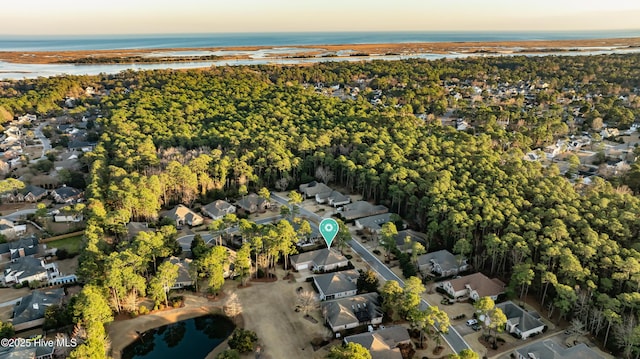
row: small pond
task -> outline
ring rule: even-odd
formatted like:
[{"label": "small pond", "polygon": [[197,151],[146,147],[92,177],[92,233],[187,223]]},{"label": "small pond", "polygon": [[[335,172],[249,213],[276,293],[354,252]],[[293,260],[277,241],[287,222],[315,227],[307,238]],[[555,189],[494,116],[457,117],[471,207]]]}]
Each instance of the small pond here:
[{"label": "small pond", "polygon": [[234,328],[234,324],[227,317],[216,315],[209,315],[190,319],[156,328],[143,333],[140,338],[125,348],[122,353],[122,359],[147,358],[145,359],[176,359],[188,354],[189,359],[202,359],[230,335]]}]

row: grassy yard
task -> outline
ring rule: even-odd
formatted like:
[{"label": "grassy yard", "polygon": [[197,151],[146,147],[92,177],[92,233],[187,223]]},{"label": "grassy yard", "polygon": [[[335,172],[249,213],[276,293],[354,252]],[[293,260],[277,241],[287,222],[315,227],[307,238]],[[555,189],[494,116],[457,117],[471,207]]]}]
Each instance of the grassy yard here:
[{"label": "grassy yard", "polygon": [[53,248],[64,249],[71,253],[79,253],[82,245],[82,235],[66,238],[53,241],[47,243],[47,248]]}]

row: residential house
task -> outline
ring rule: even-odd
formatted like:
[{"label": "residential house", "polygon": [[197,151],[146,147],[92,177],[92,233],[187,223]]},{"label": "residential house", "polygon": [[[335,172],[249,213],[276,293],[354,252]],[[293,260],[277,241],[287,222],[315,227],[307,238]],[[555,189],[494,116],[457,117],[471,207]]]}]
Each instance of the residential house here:
[{"label": "residential house", "polygon": [[0,217],[0,234],[7,238],[12,239],[25,233],[26,231],[26,224],[17,224],[14,222]]},{"label": "residential house", "polygon": [[32,185],[26,185],[23,189],[14,191],[3,195],[3,198],[11,202],[37,202],[42,199],[48,194],[47,190],[41,187]]},{"label": "residential house", "polygon": [[269,201],[261,197],[254,193],[245,196],[241,200],[237,201],[237,205],[241,208],[246,212],[251,214],[258,212],[263,212],[270,208],[271,205]]},{"label": "residential house", "polygon": [[352,203],[345,205],[340,209],[338,209],[340,215],[345,221],[349,221],[365,217],[386,213],[389,211],[387,207],[383,205],[374,205],[368,202],[364,201],[357,201]]},{"label": "residential house", "polygon": [[235,213],[236,211],[236,207],[227,202],[223,200],[217,200],[213,202],[206,205],[201,208],[201,212],[205,215],[215,220],[222,219],[225,215]]},{"label": "residential house", "polygon": [[325,322],[331,329],[334,333],[343,330],[354,328],[365,325],[376,325],[382,323],[384,313],[381,309],[378,293],[368,293],[355,296],[327,301],[322,303],[321,309]]},{"label": "residential house", "polygon": [[194,282],[191,271],[191,266],[192,260],[187,258],[183,259],[173,256],[172,256],[166,260],[173,264],[178,266],[178,276],[174,285],[169,289],[178,289],[194,285]]},{"label": "residential house", "polygon": [[83,198],[84,192],[78,189],[64,185],[63,186],[52,191],[50,194],[56,203],[60,203],[62,204],[67,203],[71,203],[79,201]]},{"label": "residential house", "polygon": [[315,198],[317,203],[321,204],[325,203],[331,206],[335,207],[342,206],[347,204],[351,201],[350,197],[345,195],[338,191],[332,190],[328,192],[320,193],[316,194]]},{"label": "residential house", "polygon": [[204,221],[203,217],[199,215],[184,205],[181,204],[176,206],[171,210],[163,216],[169,218],[175,221],[177,227],[181,227],[185,225],[193,226],[197,226],[202,225]]},{"label": "residential house", "polygon": [[398,346],[402,344],[407,344],[411,345],[411,339],[406,328],[401,326],[394,326],[377,330],[377,331],[353,335],[344,338],[344,343],[349,343],[351,342],[360,344],[370,352],[372,359],[402,359],[403,357]]},{"label": "residential house", "polygon": [[314,197],[318,194],[330,194],[333,190],[325,184],[319,182],[313,181],[306,184],[299,185],[299,191],[307,198]]},{"label": "residential house", "polygon": [[44,281],[58,276],[59,272],[56,264],[54,263],[45,264],[45,260],[35,258],[33,257],[25,256],[14,259],[7,267],[4,272],[4,284],[21,283],[35,281]]},{"label": "residential house", "polygon": [[440,283],[441,287],[451,296],[456,299],[462,299],[471,298],[474,302],[483,297],[489,297],[495,301],[499,295],[504,293],[505,284],[496,278],[492,279],[489,278],[480,272],[446,281]]},{"label": "residential house", "polygon": [[94,150],[96,143],[86,141],[74,140],[70,140],[68,144],[68,149],[73,150],[79,150],[86,153],[86,152],[90,152]]},{"label": "residential house", "polygon": [[296,270],[310,269],[320,271],[329,271],[348,266],[348,259],[337,250],[325,248],[323,249],[306,252],[296,255],[290,257],[292,267]]},{"label": "residential house", "polygon": [[550,339],[535,342],[515,350],[514,352],[516,359],[604,359],[605,357],[588,347],[585,343],[581,343],[570,348],[567,348],[556,342]]},{"label": "residential house", "polygon": [[313,277],[313,280],[315,287],[318,291],[320,296],[320,300],[327,300],[352,296],[356,294],[357,290],[357,286],[356,285],[359,274],[356,270],[346,270],[348,271],[343,271],[318,275]]},{"label": "residential house", "polygon": [[413,242],[417,242],[421,244],[426,248],[427,247],[428,239],[427,235],[423,233],[408,229],[409,230],[404,230],[398,231],[398,233],[395,237],[396,242],[396,246],[401,252],[406,253],[411,253],[412,247]]},{"label": "residential house", "polygon": [[611,137],[616,137],[620,136],[620,133],[618,129],[616,128],[606,128],[602,130],[601,130],[600,134],[603,139],[605,139]]},{"label": "residential house", "polygon": [[18,123],[23,124],[30,123],[37,120],[37,116],[33,114],[25,114],[25,115],[18,117]]},{"label": "residential house", "polygon": [[508,333],[512,333],[521,338],[522,339],[526,339],[533,335],[542,333],[545,328],[545,324],[540,320],[519,306],[510,301],[496,304],[496,308],[500,308],[507,318],[506,328],[505,329]]},{"label": "residential house", "polygon": [[69,223],[73,222],[74,223],[81,222],[83,219],[83,214],[81,213],[77,213],[69,211],[59,211],[59,213],[58,213],[53,216],[54,222],[65,223]]},{"label": "residential house", "polygon": [[30,236],[15,241],[7,242],[0,244],[0,254],[10,260],[16,259],[22,257],[35,255],[38,251],[38,238],[34,236]]},{"label": "residential house", "polygon": [[382,227],[385,223],[391,222],[392,220],[393,213],[385,213],[377,215],[360,218],[355,221],[355,226],[359,229],[364,229],[372,233],[378,233],[381,231]]},{"label": "residential house", "polygon": [[56,289],[50,289],[34,290],[28,295],[22,298],[19,303],[17,303],[14,309],[14,314],[12,323],[16,330],[16,331],[29,329],[43,324],[45,319],[45,312],[48,307],[52,305],[60,305],[65,295],[64,288],[58,288]]},{"label": "residential house", "polygon": [[439,276],[443,276],[443,277],[456,275],[460,272],[468,270],[470,266],[467,263],[466,259],[463,258],[459,259],[447,250],[441,250],[429,253],[419,256],[417,260],[418,264],[418,269],[422,272],[430,272]]}]

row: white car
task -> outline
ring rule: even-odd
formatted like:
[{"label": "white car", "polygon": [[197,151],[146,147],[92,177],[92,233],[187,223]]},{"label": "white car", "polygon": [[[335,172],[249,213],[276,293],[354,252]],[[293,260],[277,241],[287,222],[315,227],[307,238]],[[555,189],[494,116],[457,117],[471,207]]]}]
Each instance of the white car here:
[{"label": "white car", "polygon": [[468,326],[472,326],[478,324],[478,321],[475,319],[469,319],[471,320],[467,320],[466,325]]}]

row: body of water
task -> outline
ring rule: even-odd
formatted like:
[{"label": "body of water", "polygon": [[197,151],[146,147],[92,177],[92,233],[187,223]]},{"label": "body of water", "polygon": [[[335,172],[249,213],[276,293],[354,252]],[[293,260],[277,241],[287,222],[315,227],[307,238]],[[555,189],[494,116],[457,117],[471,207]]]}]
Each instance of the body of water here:
[{"label": "body of water", "polygon": [[261,46],[286,46],[346,44],[397,43],[424,42],[508,41],[541,40],[563,40],[640,37],[640,29],[634,30],[600,31],[555,31],[477,32],[449,31],[371,32],[337,32],[265,33],[236,33],[190,34],[114,35],[36,36],[0,35],[0,51],[51,51],[74,50],[147,49],[192,48],[215,47]]},{"label": "body of water", "polygon": [[[0,62],[0,79],[16,79],[46,77],[62,75],[85,75],[114,74],[127,70],[184,69],[219,66],[277,64],[282,65],[339,61],[395,60],[411,58],[433,59],[452,58],[460,58],[486,55],[459,53],[440,54],[426,53],[406,55],[390,55],[355,57],[315,57],[295,59],[288,57],[302,50],[294,46],[309,45],[318,45],[316,50],[322,51],[322,44],[404,43],[413,42],[454,42],[473,41],[591,39],[604,38],[640,37],[640,30],[623,31],[543,32],[395,32],[287,33],[203,34],[171,35],[63,36],[36,37],[26,36],[0,36],[0,51],[53,51],[76,50],[143,49],[160,49],[147,55],[170,57],[209,55],[227,56],[232,55],[247,55],[249,59],[206,61],[118,64],[27,64]],[[529,54],[535,56],[558,55],[569,56],[640,52],[640,48],[627,48],[613,49],[593,47],[585,51]],[[215,47],[236,47],[238,46],[274,46],[266,49],[237,51],[220,49],[215,51],[190,50],[182,51],[165,51],[161,49]],[[518,53],[512,54],[498,54],[489,56],[512,56]],[[349,55],[344,50],[340,55]]]},{"label": "body of water", "polygon": [[178,358],[203,359],[217,346],[229,336],[234,329],[234,325],[228,318],[221,316],[203,316],[182,321],[150,330],[142,334],[142,337],[124,349],[122,353],[122,359],[136,359],[140,358],[151,359],[174,359]]}]

